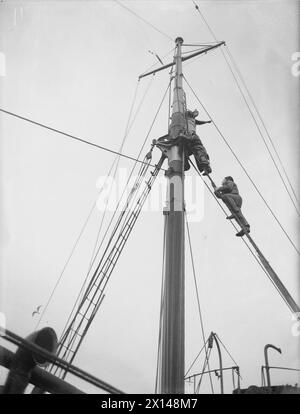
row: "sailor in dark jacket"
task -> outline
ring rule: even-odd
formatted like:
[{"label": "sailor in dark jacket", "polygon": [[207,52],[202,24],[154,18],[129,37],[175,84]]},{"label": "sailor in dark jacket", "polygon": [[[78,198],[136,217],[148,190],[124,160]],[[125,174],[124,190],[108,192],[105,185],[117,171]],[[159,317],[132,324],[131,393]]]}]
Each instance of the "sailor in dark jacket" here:
[{"label": "sailor in dark jacket", "polygon": [[243,215],[241,211],[242,202],[242,198],[239,194],[238,188],[231,176],[227,176],[223,181],[221,186],[215,189],[215,195],[219,198],[221,198],[228,207],[233,214],[226,219],[236,219],[238,223],[242,228],[242,230],[236,234],[239,238],[240,237],[244,236],[245,232],[250,233],[250,226]]},{"label": "sailor in dark jacket", "polygon": [[[186,113],[187,127],[188,137],[187,152],[187,156],[194,155],[197,166],[200,172],[204,171],[204,175],[211,174],[212,170],[210,166],[210,161],[209,156],[206,150],[199,137],[196,133],[196,125],[202,125],[207,123],[211,123],[211,121],[200,121],[195,118],[200,114],[197,110],[192,111],[188,110]],[[185,170],[189,169],[188,161],[186,158],[186,163]]]}]

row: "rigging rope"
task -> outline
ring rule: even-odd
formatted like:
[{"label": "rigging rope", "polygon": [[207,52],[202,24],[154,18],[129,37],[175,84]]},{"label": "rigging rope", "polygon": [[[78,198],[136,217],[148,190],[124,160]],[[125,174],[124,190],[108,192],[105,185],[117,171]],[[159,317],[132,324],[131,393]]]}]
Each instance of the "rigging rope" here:
[{"label": "rigging rope", "polygon": [[[142,73],[142,75],[145,74],[150,71],[155,67],[159,65],[156,63],[153,64]],[[175,48],[173,47],[172,49],[168,51],[165,55],[162,56],[162,59],[164,59],[169,56],[173,51],[174,53]]]},{"label": "rigging rope", "polygon": [[198,47],[196,46],[203,47],[208,47],[212,45],[215,45],[215,43],[219,43],[221,42],[217,40],[216,42],[207,42],[203,43],[189,44],[184,43],[183,46],[190,47]]},{"label": "rigging rope", "polygon": [[[228,355],[234,363],[236,367],[240,367],[239,366],[232,356],[231,354],[220,338],[218,334],[216,334],[217,337],[223,347]],[[238,370],[237,374],[240,378],[242,381],[242,376],[240,374]]]},{"label": "rigging rope", "polygon": [[[277,165],[276,161],[274,158],[272,153],[269,148],[261,129],[249,104],[243,91],[241,87],[238,82],[238,80],[227,59],[222,49],[222,51],[225,59],[231,72],[237,86],[247,107],[254,122],[257,128],[261,138],[270,157],[275,167],[289,197],[299,217],[300,213],[296,203],[295,202],[291,194],[289,189],[286,184],[280,170]],[[293,192],[295,191],[292,188]]]},{"label": "rigging rope", "polygon": [[35,331],[38,328],[47,310],[60,283],[64,275],[66,269],[72,257],[81,238],[86,228],[90,218],[94,210],[95,206],[95,204],[94,204],[89,213],[84,223],[76,240],[66,261],[56,282],[44,307],[39,319],[38,320],[35,327]]},{"label": "rigging rope", "polygon": [[[205,350],[206,357],[207,359],[207,351],[205,335],[204,326],[201,309],[199,293],[197,282],[196,275],[194,260],[190,233],[189,226],[188,224],[186,210],[185,212],[185,218],[187,231],[191,261],[193,273],[194,282],[197,300],[198,309],[200,320],[202,336],[203,341]],[[213,393],[213,386],[212,382],[211,373],[209,371],[210,382],[212,391]],[[208,363],[208,368],[210,371],[209,361]]]},{"label": "rigging rope", "polygon": [[[202,50],[206,49],[209,46],[207,45],[203,46],[202,46],[198,48],[186,51],[181,53],[183,55],[188,54]],[[182,45],[185,46],[187,45]]]},{"label": "rigging rope", "polygon": [[[191,242],[189,226],[188,225],[187,216],[185,211],[186,224],[190,251],[194,278],[196,293],[197,297],[198,307],[200,318],[202,334],[204,342],[204,345],[207,362],[208,367],[209,371],[210,371],[209,361],[209,358],[207,354],[206,343],[208,342],[208,338],[205,342],[205,338],[203,322],[202,318],[199,294],[196,278],[195,271],[194,261]],[[226,347],[221,340],[217,334],[218,338],[225,350],[232,360],[237,367],[238,365]],[[209,373],[211,386],[212,388],[212,393],[213,391],[213,387],[212,383],[211,372],[210,372]],[[200,354],[202,350],[201,350],[199,354],[195,360],[197,359]],[[198,392],[200,388],[199,384],[198,386]],[[240,374],[238,373],[239,377],[241,378]],[[199,383],[200,384],[201,384],[202,378]],[[205,369],[204,367],[202,373]]]},{"label": "rigging rope", "polygon": [[[136,162],[132,169],[125,186],[122,194],[117,204],[116,208],[112,217],[108,225],[104,235],[101,243],[97,250],[97,252],[95,256],[96,257],[99,252],[101,247],[108,232],[118,209],[120,205],[121,201],[133,174],[134,170],[136,166]],[[148,138],[151,132],[158,115],[160,111],[164,101],[167,93],[170,86],[170,81],[156,112],[153,120],[150,126],[149,130],[139,151],[137,158],[139,158],[144,148]],[[141,164],[141,169],[145,166],[147,166],[147,163],[143,161]],[[149,166],[153,166],[150,163]],[[116,227],[114,231],[115,233],[116,229]]]},{"label": "rigging rope", "polygon": [[[154,77],[151,77],[147,87],[140,102],[131,122],[130,122],[135,102],[135,98],[131,107],[129,116],[125,131],[124,137],[120,148],[119,152],[122,152],[124,145],[129,133],[131,130],[147,95],[152,84]],[[111,194],[113,188],[111,185],[109,192],[106,203],[104,212],[103,212],[101,220],[96,239],[93,250],[89,267],[90,270],[93,260],[96,250],[102,228],[107,211],[108,204]],[[115,159],[113,163],[116,163],[115,170],[113,174],[112,181],[114,181],[116,175],[120,159],[119,154]],[[113,167],[113,164],[110,171],[107,176],[110,176],[110,173]],[[103,185],[104,186],[107,180],[106,179]],[[136,98],[137,88],[136,90],[135,96]],[[139,86],[139,80],[137,84]]]},{"label": "rigging rope", "polygon": [[[250,106],[234,72],[227,57],[222,48],[220,50],[224,58],[236,84],[247,107],[252,118],[257,128],[261,138],[272,161],[276,169],[284,187],[299,217],[300,216],[300,212],[291,194],[289,189],[286,184],[279,168],[278,167],[273,155],[269,148],[261,129]],[[287,173],[279,154],[277,150],[270,134],[250,92],[248,88],[244,78],[235,61],[230,51],[228,46],[226,45],[226,50],[234,68],[241,82],[245,89],[258,117],[260,120],[271,144],[283,170],[285,176],[289,184],[293,194],[299,206],[299,201],[290,179]],[[193,0],[195,7],[211,34],[213,38],[217,41],[215,34],[208,23],[200,9]]]},{"label": "rigging rope", "polygon": [[[63,358],[69,359],[69,363],[72,363],[85,336],[102,302],[104,295],[104,291],[127,240],[142,209],[143,205],[160,170],[165,157],[162,156],[154,171],[144,187],[145,187],[138,200],[126,224],[126,232],[121,229],[108,255],[104,258],[107,248],[100,262],[97,266],[89,284],[83,299],[79,305],[70,325],[62,337],[59,343],[58,353],[63,353]],[[67,369],[59,373],[64,378],[67,373]]]},{"label": "rigging rope", "polygon": [[264,197],[259,189],[238,157],[223,134],[222,133],[203,104],[200,100],[196,93],[187,80],[185,76],[183,76],[187,84],[195,97],[207,115],[211,120],[216,129],[228,148],[252,184],[258,194],[270,212],[293,247],[298,254],[300,256],[300,252],[291,238],[287,232],[284,228],[279,220]]},{"label": "rigging rope", "polygon": [[[131,179],[132,175],[137,163],[135,163],[132,169],[122,194],[117,204],[116,208],[112,217],[108,225],[105,233],[94,257],[92,265],[84,282],[84,286],[94,264],[97,256],[108,232],[115,216],[127,187]],[[132,199],[133,192],[131,191],[125,205],[127,207],[122,212],[114,228],[111,236],[108,241],[108,243],[102,257],[103,258],[109,247],[127,209]],[[167,93],[170,86],[170,81],[157,110],[154,117],[149,130],[146,136],[139,152],[138,157],[139,157],[144,148],[144,147],[159,113]],[[133,187],[134,188],[139,185],[142,178],[146,172],[148,167],[151,166],[149,158],[148,161],[148,165],[144,162],[141,163],[140,171]],[[63,330],[62,338],[68,328],[68,325],[73,315],[80,296],[83,290],[83,286],[76,301],[70,314]],[[95,272],[88,286],[92,283],[96,274]],[[97,271],[102,262],[102,258],[96,270]],[[145,160],[148,158],[145,156]]]},{"label": "rigging rope", "polygon": [[[203,366],[202,373],[200,377],[198,385],[196,390],[196,394],[199,394],[200,388],[206,367],[208,365],[210,356],[212,351],[212,348],[209,348],[209,352],[208,356],[205,357],[205,360]],[[212,393],[214,394],[214,389],[212,389]]]},{"label": "rigging rope", "polygon": [[[78,303],[84,300],[82,296],[84,290],[87,291],[92,286],[94,278],[97,272],[97,268],[94,275],[86,288],[85,287],[87,281],[90,275],[90,273],[95,262],[101,247],[104,242],[106,236],[113,219],[118,209],[116,208],[104,235],[101,243],[97,250],[97,253],[95,254],[83,284],[73,307],[65,324],[61,337],[62,338],[67,330],[70,322],[74,314],[76,307]],[[118,228],[121,221],[124,216],[126,210],[123,210],[120,216],[106,247],[101,260],[98,267],[101,265],[103,258],[109,247]],[[118,207],[122,198],[127,187],[128,181],[118,203]],[[132,197],[130,192],[129,199]],[[140,180],[140,175],[138,175],[138,179]],[[127,200],[127,208],[129,203]]]},{"label": "rigging rope", "polygon": [[[150,77],[150,80],[144,93],[139,104],[134,116],[132,120],[132,121],[128,127],[128,134],[130,130],[131,130],[134,123],[141,109],[146,97],[147,96],[154,79],[154,76]],[[138,82],[140,82],[139,79]]]},{"label": "rigging rope", "polygon": [[[80,303],[77,308],[80,309],[85,299],[88,295],[93,286],[95,278],[96,278],[98,273],[98,269],[102,263],[103,262],[105,253],[106,253],[113,238],[113,236],[111,236],[111,238],[107,247],[103,255],[99,265],[96,269],[91,280],[88,285],[85,289],[85,293],[81,299],[80,298],[80,296],[84,288],[84,284],[81,289],[80,293],[75,304],[74,305],[72,310],[67,321],[60,339],[60,347],[59,351],[61,351],[62,347],[65,347],[66,351],[63,355],[64,359],[68,357],[67,351],[71,348],[73,344],[73,340],[75,340],[77,336],[74,336],[69,344],[65,345],[65,338],[67,338],[68,332],[70,329],[70,325],[69,323],[72,318],[73,322],[72,321],[71,325],[73,324],[75,319],[78,312],[78,310],[75,313],[75,308],[79,300],[80,299]],[[123,218],[124,212],[122,212],[121,215],[121,219]],[[77,328],[78,330],[81,326],[81,323],[79,324]],[[84,281],[86,282],[89,275],[89,273]],[[96,255],[95,258],[96,260]]]},{"label": "rigging rope", "polygon": [[[38,328],[45,314],[62,279],[66,269],[83,234],[85,230],[96,205],[94,201],[93,205],[75,242],[59,276],[53,288],[40,316],[37,322],[35,329]],[[130,108],[128,119],[126,125],[125,132],[119,150],[120,154],[122,152],[125,142],[132,127],[136,118],[136,116],[143,102],[145,95],[139,105],[133,120],[130,125],[129,125],[136,100],[139,86],[140,82],[138,81],[135,87],[134,94]],[[112,171],[114,165],[116,162],[116,170],[120,159],[119,153],[114,160],[109,170],[102,188],[106,185],[107,179],[110,175]],[[106,210],[104,211],[101,222],[96,241],[97,242],[102,225]],[[147,90],[145,94],[148,92],[151,82],[150,80]],[[114,178],[116,171],[115,169]],[[101,188],[99,194],[102,190]]]},{"label": "rigging rope", "polygon": [[142,21],[146,24],[153,28],[153,29],[161,34],[173,42],[173,39],[167,34],[155,26],[144,18],[139,15],[134,11],[127,6],[124,5],[124,4],[117,0],[114,0],[117,4],[125,9],[131,13],[136,17]]},{"label": "rigging rope", "polygon": [[226,46],[226,49],[230,59],[238,74],[247,92],[252,103],[261,122],[264,128],[274,151],[283,170],[285,176],[289,184],[295,198],[299,206],[300,202],[297,196],[294,188],[289,177],[276,147],[272,138],[259,111],[252,96],[242,75],[232,55],[228,46]]},{"label": "rigging rope", "polygon": [[[119,157],[124,157],[133,161],[135,161],[134,167],[135,169],[136,163],[142,163],[146,164],[146,162],[138,159],[141,153],[144,146],[141,149],[137,158],[134,158],[121,153],[96,144],[78,137],[72,135],[38,122],[32,120],[28,118],[24,117],[12,112],[0,108],[0,111],[7,114],[41,127],[63,135],[75,140],[79,141],[98,148],[115,154]],[[40,318],[37,323],[36,327],[38,327],[44,315],[47,308],[53,297],[54,293],[57,288],[70,261],[86,227],[93,212],[97,203],[94,203],[82,228],[78,236],[59,277],[55,285],[48,301],[44,308]],[[128,134],[134,122],[144,100],[145,96],[144,95],[133,120],[127,132]],[[145,142],[153,126],[152,124],[149,132],[145,140]],[[146,94],[148,91],[151,83],[150,81],[147,89]],[[136,96],[137,88],[134,95]],[[155,166],[150,164],[150,166],[155,167]],[[156,120],[158,112],[155,117]],[[136,88],[140,84],[138,83]],[[122,150],[122,145],[120,150]]]},{"label": "rigging rope", "polygon": [[203,350],[208,341],[208,338],[205,343],[202,347],[200,351],[199,351],[197,355],[194,359],[192,363],[190,365],[185,375],[185,379],[186,378],[188,374],[193,367]]},{"label": "rigging rope", "polygon": [[[300,203],[293,186],[282,161],[277,149],[271,136],[260,113],[253,97],[237,64],[228,46],[226,44],[226,50],[234,68],[239,77],[240,80],[243,85],[254,108],[257,115],[260,120],[269,140],[282,168],[285,176],[289,184],[293,194],[299,206]],[[285,188],[299,216],[299,211],[284,181],[280,171],[268,146],[254,117],[254,115],[239,85],[235,75],[225,54],[223,50],[224,49],[220,49],[227,64],[233,76],[249,110],[253,119],[257,126],[264,143],[269,154],[271,158]],[[195,6],[195,7],[202,19],[215,41],[218,41],[214,32],[205,18],[199,7],[196,2],[192,0]]]},{"label": "rigging rope", "polygon": [[238,366],[239,366],[232,356],[230,352],[229,352],[227,348],[224,344],[220,338],[218,334],[216,334],[217,337],[223,347],[228,355],[237,367]]},{"label": "rigging rope", "polygon": [[[88,270],[83,284],[77,299],[74,306],[76,306],[85,287],[85,285],[92,267],[93,261],[95,258],[95,254],[100,235],[104,221],[107,211],[109,199],[113,188],[111,185],[105,207],[101,220],[91,257]],[[145,92],[131,123],[130,122],[135,102],[135,98],[134,100],[131,107],[126,127],[124,136],[119,152],[121,153],[123,149],[125,142],[132,127],[138,114],[147,93],[152,83],[153,77],[152,77]],[[120,155],[117,155],[106,178],[102,188],[106,185],[107,179],[111,174],[112,169],[115,163],[116,163],[115,169],[113,174],[112,181],[114,181],[118,168],[120,159]],[[135,97],[136,97],[137,91],[136,89]],[[95,202],[94,206],[97,204]]]},{"label": "rigging rope", "polygon": [[[288,302],[282,293],[272,279],[258,258],[252,250],[251,248],[245,240],[243,237],[242,240],[245,245],[248,249],[256,261],[268,278],[282,298],[289,308],[291,310],[292,310]],[[208,185],[194,164],[191,159],[189,161],[192,165],[195,170],[201,178],[207,188],[211,194],[218,204],[221,209],[225,215],[227,217],[227,213],[225,209],[220,202],[215,196],[213,192]],[[234,223],[230,220],[229,221],[232,226],[233,226],[236,231],[238,231],[238,229]]]},{"label": "rigging rope", "polygon": [[[9,111],[5,110],[2,108],[0,108],[0,112],[13,116],[17,118],[33,124],[52,131],[65,136],[72,139],[86,144],[97,148],[128,159],[135,162],[139,163],[143,163],[144,162],[140,160],[125,154],[122,154],[117,151],[108,148],[97,144],[87,140],[75,136],[62,131],[51,127],[41,123],[34,121],[30,119]],[[151,165],[149,166],[155,167],[155,165]]]}]

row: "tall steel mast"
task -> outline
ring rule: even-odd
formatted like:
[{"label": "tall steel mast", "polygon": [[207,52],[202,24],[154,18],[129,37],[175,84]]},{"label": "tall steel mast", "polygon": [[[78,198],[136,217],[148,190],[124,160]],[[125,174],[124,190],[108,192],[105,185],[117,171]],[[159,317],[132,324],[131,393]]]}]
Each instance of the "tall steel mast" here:
[{"label": "tall steel mast", "polygon": [[182,57],[183,38],[179,37],[175,40],[176,46],[176,51],[173,62],[165,65],[157,69],[141,75],[140,78],[153,74],[169,67],[175,67],[173,99],[171,124],[167,135],[157,140],[156,144],[167,157],[169,167],[166,173],[168,181],[166,207],[164,211],[165,217],[165,256],[164,279],[162,310],[161,341],[159,376],[159,392],[163,394],[184,393],[184,371],[185,359],[184,355],[185,323],[185,303],[184,299],[185,291],[184,242],[185,236],[184,223],[184,138],[187,134],[186,113],[186,99],[182,84],[183,77],[182,70],[182,62],[221,46],[225,42],[220,42],[184,57]]},{"label": "tall steel mast", "polygon": [[183,147],[178,138],[186,132],[186,126],[185,113],[186,107],[185,94],[182,85],[182,68],[181,47],[184,40],[179,37],[176,39],[175,72],[172,117],[169,133],[170,137],[176,144],[171,146],[168,152],[168,161],[169,167],[166,174],[168,179],[167,190],[167,206],[165,210],[165,256],[162,334],[161,362],[160,373],[160,393],[184,393],[184,339],[185,335],[184,306],[184,186],[184,160]]}]

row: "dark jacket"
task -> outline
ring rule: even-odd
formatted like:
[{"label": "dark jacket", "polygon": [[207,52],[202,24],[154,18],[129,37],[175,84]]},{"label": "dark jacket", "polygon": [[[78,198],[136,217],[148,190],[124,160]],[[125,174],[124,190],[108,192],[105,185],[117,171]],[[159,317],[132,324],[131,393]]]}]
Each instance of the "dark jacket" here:
[{"label": "dark jacket", "polygon": [[233,194],[239,195],[238,187],[237,186],[233,181],[229,180],[227,180],[225,184],[217,188],[216,191],[220,192],[224,194],[228,193]]}]

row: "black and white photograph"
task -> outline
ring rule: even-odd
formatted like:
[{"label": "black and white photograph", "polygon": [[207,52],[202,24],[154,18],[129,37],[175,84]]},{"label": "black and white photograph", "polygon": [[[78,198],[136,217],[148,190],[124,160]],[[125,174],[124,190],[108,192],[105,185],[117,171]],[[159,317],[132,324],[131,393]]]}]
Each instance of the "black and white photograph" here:
[{"label": "black and white photograph", "polygon": [[300,235],[300,193],[299,189],[300,137],[300,0],[0,0],[0,395],[89,394],[99,408],[120,408],[129,411],[147,408],[201,409],[201,395],[278,394],[300,394],[300,284],[299,277]]}]

